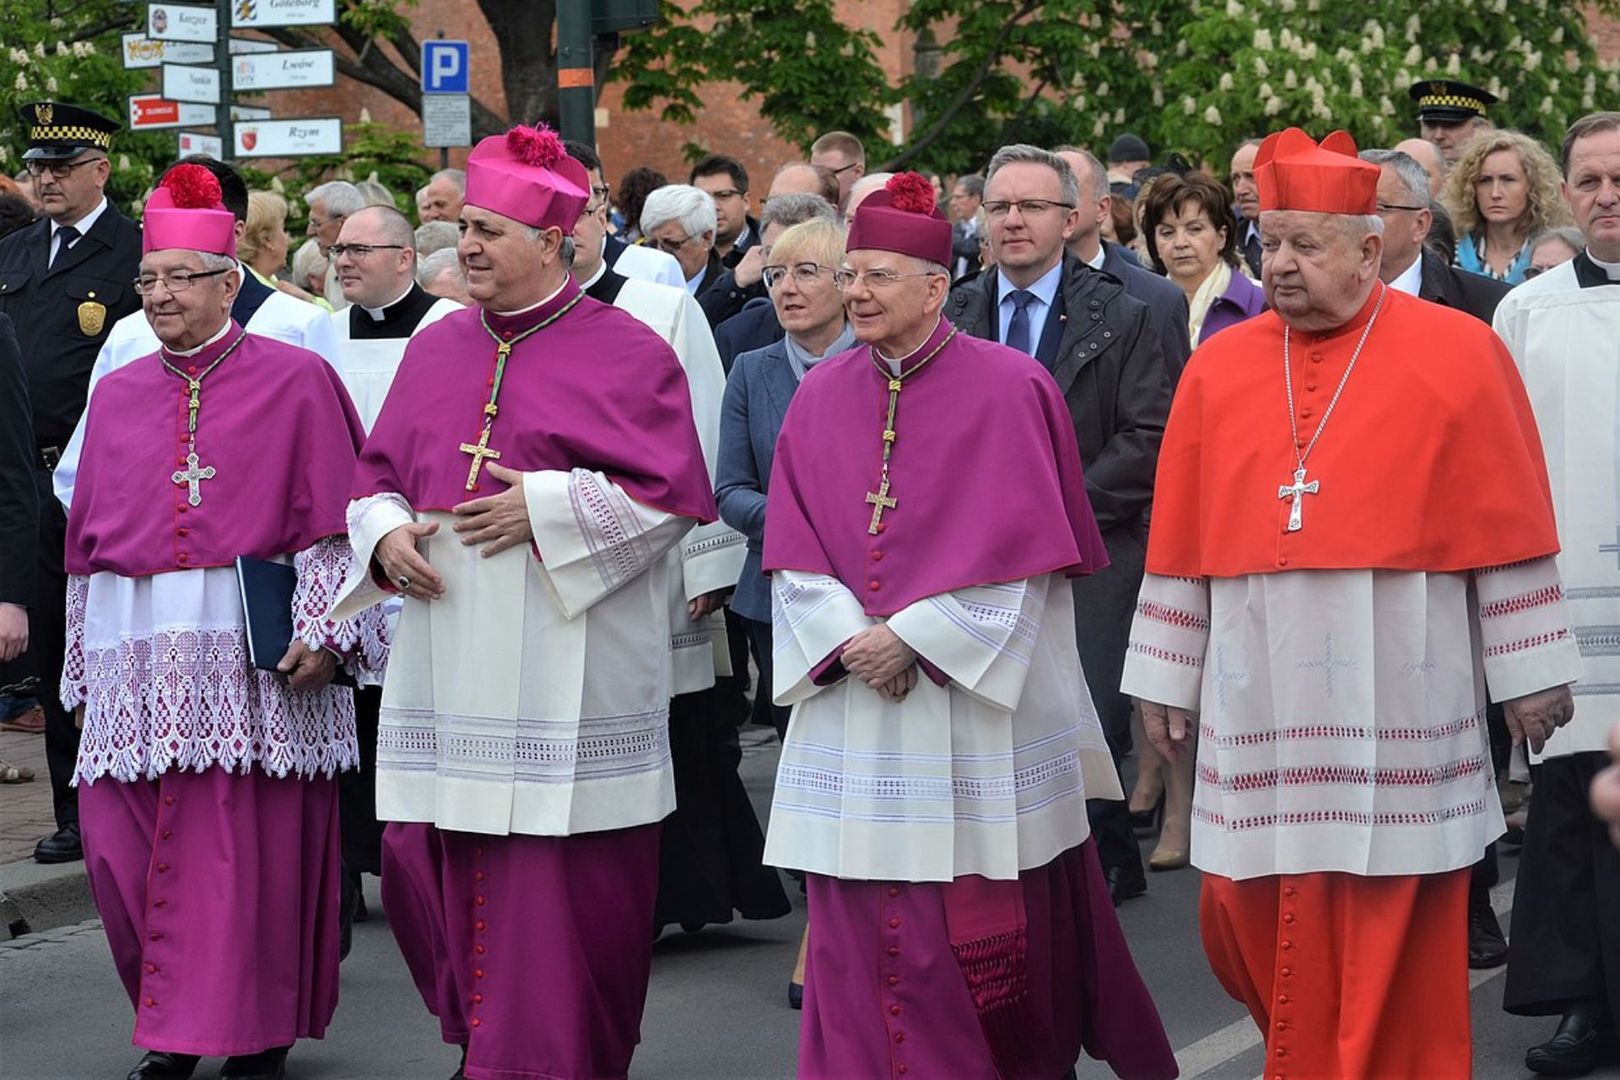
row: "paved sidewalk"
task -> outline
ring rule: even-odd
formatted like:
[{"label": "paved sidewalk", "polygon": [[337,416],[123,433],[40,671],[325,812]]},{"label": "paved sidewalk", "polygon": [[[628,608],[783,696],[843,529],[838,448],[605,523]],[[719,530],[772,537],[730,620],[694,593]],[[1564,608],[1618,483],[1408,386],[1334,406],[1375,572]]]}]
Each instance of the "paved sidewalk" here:
[{"label": "paved sidewalk", "polygon": [[0,758],[12,764],[32,769],[36,775],[32,782],[0,785],[0,865],[32,857],[33,849],[39,840],[55,831],[50,784],[46,762],[43,735],[0,731]]}]

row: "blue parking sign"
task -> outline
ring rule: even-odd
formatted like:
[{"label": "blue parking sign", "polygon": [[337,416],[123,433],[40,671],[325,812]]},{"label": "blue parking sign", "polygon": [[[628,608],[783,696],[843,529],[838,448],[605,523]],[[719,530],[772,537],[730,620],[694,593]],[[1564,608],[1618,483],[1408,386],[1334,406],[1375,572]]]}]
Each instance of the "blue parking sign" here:
[{"label": "blue parking sign", "polygon": [[470,51],[468,42],[448,40],[424,40],[421,45],[421,86],[424,93],[459,93],[464,94],[469,92],[469,67]]}]

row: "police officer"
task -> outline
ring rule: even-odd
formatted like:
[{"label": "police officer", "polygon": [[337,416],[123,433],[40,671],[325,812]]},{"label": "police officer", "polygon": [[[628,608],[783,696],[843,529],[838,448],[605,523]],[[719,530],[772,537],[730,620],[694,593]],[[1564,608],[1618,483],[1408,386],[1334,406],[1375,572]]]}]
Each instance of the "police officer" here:
[{"label": "police officer", "polygon": [[1416,104],[1421,138],[1433,144],[1449,166],[1457,160],[1469,139],[1478,131],[1493,126],[1487,115],[1488,108],[1498,102],[1497,96],[1484,89],[1460,81],[1443,79],[1427,79],[1414,83],[1409,89],[1409,96]]},{"label": "police officer", "polygon": [[110,173],[109,150],[118,124],[89,110],[56,102],[38,102],[20,110],[29,137],[24,162],[44,217],[0,240],[0,308],[15,324],[31,400],[40,514],[36,602],[30,610],[29,639],[40,681],[39,695],[46,712],[46,747],[58,830],[38,844],[34,857],[41,862],[65,862],[82,858],[75,791],[69,787],[80,741],[74,720],[61,706],[58,691],[64,660],[66,585],[63,562],[67,516],[52,494],[50,473],[84,409],[90,372],[106,333],[119,318],[141,308],[132,284],[139,267],[141,246],[139,228],[106,199],[104,192]]}]

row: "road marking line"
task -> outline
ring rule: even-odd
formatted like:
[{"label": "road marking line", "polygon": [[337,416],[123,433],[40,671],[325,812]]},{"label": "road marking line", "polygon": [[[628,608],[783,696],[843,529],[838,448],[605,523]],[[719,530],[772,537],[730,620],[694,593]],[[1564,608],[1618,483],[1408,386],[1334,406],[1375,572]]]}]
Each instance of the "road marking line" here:
[{"label": "road marking line", "polygon": [[[1175,1056],[1182,1075],[1187,1080],[1194,1080],[1217,1069],[1262,1043],[1262,1036],[1250,1017],[1246,1016],[1180,1049]],[[1500,883],[1491,890],[1492,908],[1501,917],[1511,910],[1515,888],[1515,879],[1510,879]],[[1505,973],[1505,965],[1497,968],[1470,972],[1469,985],[1471,991],[1488,981]]]}]

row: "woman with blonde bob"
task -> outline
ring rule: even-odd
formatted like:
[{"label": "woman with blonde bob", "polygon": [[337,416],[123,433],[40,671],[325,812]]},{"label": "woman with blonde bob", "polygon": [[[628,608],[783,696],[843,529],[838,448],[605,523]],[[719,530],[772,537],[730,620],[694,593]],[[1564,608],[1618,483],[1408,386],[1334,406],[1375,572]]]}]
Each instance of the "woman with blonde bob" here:
[{"label": "woman with blonde bob", "polygon": [[[844,262],[844,231],[830,220],[814,219],[787,228],[772,242],[762,274],[786,337],[779,342],[735,357],[723,401],[715,492],[721,518],[747,537],[747,556],[731,603],[733,612],[744,620],[761,670],[757,693],[771,694],[771,596],[769,580],[761,571],[767,483],[772,469],[774,448],[790,399],[809,370],[822,360],[851,348],[855,343],[832,273]],[[805,946],[803,939],[789,989],[790,1003],[797,1009],[802,999]],[[772,715],[780,737],[785,737],[788,709],[772,705]]]},{"label": "woman with blonde bob", "polygon": [[1573,220],[1560,190],[1560,166],[1540,144],[1522,133],[1506,130],[1490,130],[1474,135],[1449,173],[1440,199],[1453,217],[1457,239],[1456,266],[1516,285],[1523,281],[1531,260],[1530,237],[1545,230],[1571,224]]}]

